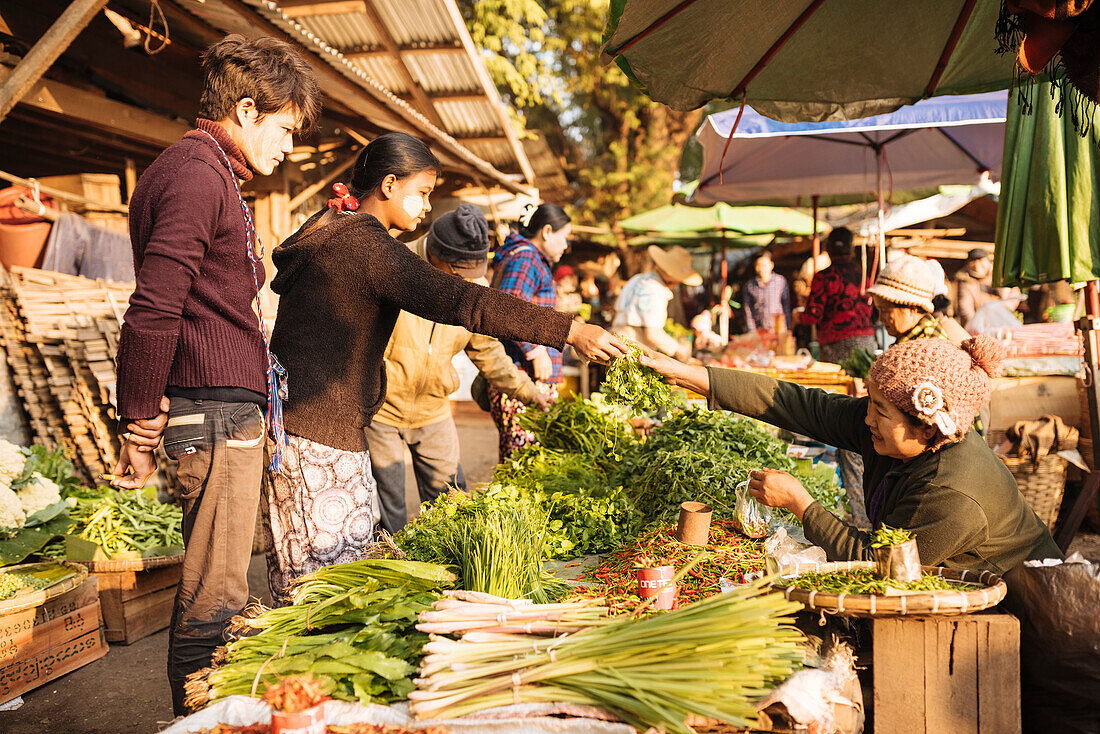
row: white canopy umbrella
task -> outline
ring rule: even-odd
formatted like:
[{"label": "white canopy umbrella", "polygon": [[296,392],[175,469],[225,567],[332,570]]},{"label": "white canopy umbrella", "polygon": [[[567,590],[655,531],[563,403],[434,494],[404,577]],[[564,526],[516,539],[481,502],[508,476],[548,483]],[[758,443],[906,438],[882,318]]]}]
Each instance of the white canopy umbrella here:
[{"label": "white canopy umbrella", "polygon": [[696,136],[705,151],[701,181],[687,201],[703,206],[717,202],[738,203],[799,204],[827,197],[832,204],[863,201],[868,195],[877,196],[880,263],[885,252],[885,198],[887,190],[895,192],[937,188],[949,184],[975,185],[1000,178],[1008,95],[1004,91],[977,95],[938,97],[921,101],[887,114],[859,119],[808,123],[779,123],[748,108],[736,108],[708,116]]}]

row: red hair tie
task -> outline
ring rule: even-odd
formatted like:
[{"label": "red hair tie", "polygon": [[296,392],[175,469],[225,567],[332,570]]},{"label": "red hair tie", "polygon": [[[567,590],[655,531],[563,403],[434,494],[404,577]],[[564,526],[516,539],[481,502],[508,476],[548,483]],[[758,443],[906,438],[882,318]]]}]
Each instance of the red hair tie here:
[{"label": "red hair tie", "polygon": [[354,211],[358,209],[359,205],[358,199],[351,195],[346,185],[337,181],[332,187],[336,197],[327,201],[327,208],[331,209],[335,208],[341,212],[348,211]]}]

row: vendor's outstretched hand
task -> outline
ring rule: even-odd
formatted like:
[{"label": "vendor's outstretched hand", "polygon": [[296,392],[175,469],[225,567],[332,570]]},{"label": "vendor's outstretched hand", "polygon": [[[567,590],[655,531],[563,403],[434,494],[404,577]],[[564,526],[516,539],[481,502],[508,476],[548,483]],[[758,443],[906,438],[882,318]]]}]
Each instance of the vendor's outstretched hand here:
[{"label": "vendor's outstretched hand", "polygon": [[798,479],[786,472],[772,469],[763,469],[749,472],[749,493],[758,501],[769,506],[788,510],[801,521],[805,511],[814,501]]},{"label": "vendor's outstretched hand", "polygon": [[571,325],[567,341],[581,357],[587,360],[602,363],[626,356],[628,351],[624,343],[617,337],[600,327],[574,320]]}]

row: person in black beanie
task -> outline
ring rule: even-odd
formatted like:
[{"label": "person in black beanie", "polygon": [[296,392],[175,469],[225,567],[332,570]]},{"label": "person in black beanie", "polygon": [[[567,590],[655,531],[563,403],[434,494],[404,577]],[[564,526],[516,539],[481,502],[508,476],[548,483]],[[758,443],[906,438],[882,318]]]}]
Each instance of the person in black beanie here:
[{"label": "person in black beanie", "polygon": [[[518,370],[498,339],[472,333],[460,326],[441,325],[404,311],[399,316],[384,355],[388,389],[383,405],[365,431],[381,505],[382,525],[392,535],[406,524],[405,470],[404,455],[406,445],[411,453],[420,502],[431,502],[450,485],[465,490],[465,480],[461,470],[458,438],[447,397],[459,387],[459,378],[450,361],[464,349],[489,384],[523,402],[547,407],[549,399],[538,390],[524,371]],[[426,236],[412,247],[439,270],[485,285],[489,240],[489,225],[481,211],[473,205],[465,204],[437,218]]]}]

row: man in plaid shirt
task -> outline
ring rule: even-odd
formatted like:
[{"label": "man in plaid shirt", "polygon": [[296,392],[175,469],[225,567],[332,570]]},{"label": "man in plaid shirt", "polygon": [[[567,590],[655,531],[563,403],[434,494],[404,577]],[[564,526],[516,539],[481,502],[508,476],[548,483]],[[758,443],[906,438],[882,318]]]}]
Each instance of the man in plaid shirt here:
[{"label": "man in plaid shirt", "polygon": [[786,280],[783,276],[774,273],[774,264],[768,251],[762,251],[757,257],[755,264],[756,278],[746,282],[742,291],[742,300],[748,332],[758,329],[774,330],[776,316],[782,315],[787,329],[791,329],[790,289]]}]

